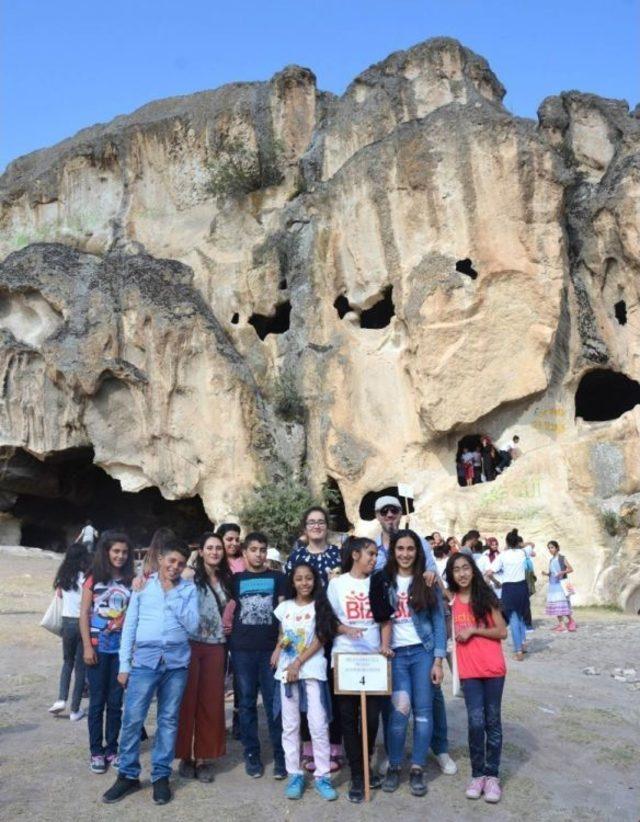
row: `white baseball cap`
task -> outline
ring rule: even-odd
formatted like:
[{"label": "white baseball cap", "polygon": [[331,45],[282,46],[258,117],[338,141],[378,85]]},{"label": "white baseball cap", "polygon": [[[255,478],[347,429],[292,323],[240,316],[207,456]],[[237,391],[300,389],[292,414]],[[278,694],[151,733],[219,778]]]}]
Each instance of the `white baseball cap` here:
[{"label": "white baseball cap", "polygon": [[376,500],[375,505],[375,512],[379,511],[383,508],[387,506],[394,506],[401,510],[402,510],[402,506],[398,498],[391,496],[381,496]]},{"label": "white baseball cap", "polygon": [[277,562],[281,564],[285,564],[280,553],[277,549],[273,548],[268,548],[266,557],[268,561]]}]

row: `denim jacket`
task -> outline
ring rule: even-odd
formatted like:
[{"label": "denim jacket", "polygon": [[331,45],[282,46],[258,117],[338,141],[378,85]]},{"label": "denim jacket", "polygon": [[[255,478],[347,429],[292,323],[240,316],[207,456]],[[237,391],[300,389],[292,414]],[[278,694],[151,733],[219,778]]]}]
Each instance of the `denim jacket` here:
[{"label": "denim jacket", "polygon": [[[444,658],[446,654],[446,636],[445,621],[442,595],[439,587],[435,586],[437,605],[432,609],[415,611],[409,606],[413,624],[420,640],[426,651],[433,652],[434,657]],[[370,605],[374,620],[378,622],[385,622],[390,620],[397,609],[397,588],[392,582],[385,570],[376,573],[371,577],[370,594]]]}]

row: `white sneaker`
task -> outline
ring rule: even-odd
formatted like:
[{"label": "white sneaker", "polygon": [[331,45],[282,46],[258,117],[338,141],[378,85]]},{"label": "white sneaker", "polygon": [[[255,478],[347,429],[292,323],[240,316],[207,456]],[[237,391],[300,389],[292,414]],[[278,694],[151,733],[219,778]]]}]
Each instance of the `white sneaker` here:
[{"label": "white sneaker", "polygon": [[66,706],[66,702],[63,700],[57,700],[48,710],[48,712],[55,714],[62,712]]},{"label": "white sneaker", "polygon": [[70,720],[76,722],[74,721],[78,721],[82,719],[86,716],[86,712],[81,708],[76,712],[70,712]]},{"label": "white sneaker", "polygon": [[443,753],[436,756],[437,760],[442,772],[447,775],[454,775],[458,772],[458,768],[456,764],[449,755],[448,753]]}]

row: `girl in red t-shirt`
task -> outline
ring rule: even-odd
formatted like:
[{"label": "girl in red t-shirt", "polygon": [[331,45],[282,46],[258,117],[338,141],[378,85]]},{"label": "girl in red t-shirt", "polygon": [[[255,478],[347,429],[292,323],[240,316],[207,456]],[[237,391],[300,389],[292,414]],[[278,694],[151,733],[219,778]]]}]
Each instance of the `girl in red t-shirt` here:
[{"label": "girl in red t-shirt", "polygon": [[483,793],[486,802],[495,803],[501,799],[501,790],[498,776],[502,744],[501,704],[506,668],[501,642],[507,635],[506,625],[499,608],[498,600],[471,557],[461,553],[450,556],[445,571],[445,576],[453,598],[451,604],[456,659],[468,715],[468,738],[473,777],[466,790],[467,799],[479,799]]}]

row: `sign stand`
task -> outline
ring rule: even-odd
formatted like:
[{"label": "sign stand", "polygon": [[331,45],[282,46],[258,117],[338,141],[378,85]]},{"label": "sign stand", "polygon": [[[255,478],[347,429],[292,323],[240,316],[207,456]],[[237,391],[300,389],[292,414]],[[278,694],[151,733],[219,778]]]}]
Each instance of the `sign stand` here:
[{"label": "sign stand", "polygon": [[406,522],[404,527],[409,529],[410,525],[409,499],[414,499],[414,491],[412,486],[406,483],[398,483],[398,493],[404,500]]},{"label": "sign stand", "polygon": [[370,769],[368,745],[367,709],[366,692],[361,690],[360,694],[361,716],[363,760],[364,774],[365,801],[370,802]]},{"label": "sign stand", "polygon": [[360,696],[361,727],[365,798],[367,802],[370,801],[370,780],[369,747],[367,720],[367,695],[389,695],[391,691],[391,666],[389,660],[379,654],[373,653],[339,653],[334,654],[335,676],[334,683],[334,693],[338,695],[345,695]]}]

